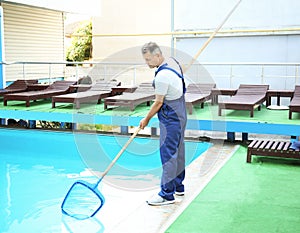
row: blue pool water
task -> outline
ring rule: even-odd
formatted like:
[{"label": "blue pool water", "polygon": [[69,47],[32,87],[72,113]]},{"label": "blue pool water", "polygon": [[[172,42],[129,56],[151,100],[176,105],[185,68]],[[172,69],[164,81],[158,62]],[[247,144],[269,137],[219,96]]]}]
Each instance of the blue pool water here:
[{"label": "blue pool water", "polygon": [[[99,172],[104,171],[113,158],[130,138],[123,136],[116,136],[63,132],[53,132],[34,130],[0,129],[1,152],[0,157],[0,232],[21,233],[62,232],[62,225],[65,225],[65,220],[62,216],[60,206],[70,186],[78,179],[94,182],[98,179]],[[138,182],[129,183],[125,181],[133,178],[138,179],[144,177],[157,177],[158,182],[161,170],[158,148],[158,140],[147,138],[135,138],[104,180],[108,184],[123,189],[135,191],[141,191],[153,188],[151,181],[147,186],[147,179],[140,187]],[[186,144],[187,164],[191,162],[210,147],[209,143],[188,141]],[[118,179],[123,181],[115,183]]]}]

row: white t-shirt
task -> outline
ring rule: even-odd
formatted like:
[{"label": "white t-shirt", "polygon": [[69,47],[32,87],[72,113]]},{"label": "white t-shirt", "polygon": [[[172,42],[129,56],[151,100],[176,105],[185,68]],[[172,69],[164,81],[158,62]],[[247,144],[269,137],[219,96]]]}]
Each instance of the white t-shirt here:
[{"label": "white t-shirt", "polygon": [[[167,69],[162,69],[164,70],[159,71],[156,76],[154,80],[155,80],[155,94],[164,96],[166,100],[174,100],[179,98],[182,96],[183,92],[182,80],[181,79],[176,73],[172,71]],[[163,66],[163,64],[167,63],[169,67],[175,70],[180,74],[182,74],[178,65],[172,58],[165,60],[162,64]]]}]

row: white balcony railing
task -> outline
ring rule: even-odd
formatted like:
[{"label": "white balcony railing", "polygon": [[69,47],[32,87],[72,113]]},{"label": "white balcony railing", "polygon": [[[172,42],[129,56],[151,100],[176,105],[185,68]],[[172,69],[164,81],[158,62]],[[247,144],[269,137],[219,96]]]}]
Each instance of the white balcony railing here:
[{"label": "white balcony railing", "polygon": [[[38,78],[42,82],[51,82],[55,79],[60,78],[77,80],[83,76],[89,76],[94,80],[103,80],[117,79],[123,84],[135,84],[147,81],[152,80],[154,71],[149,69],[145,64],[139,63],[131,63],[87,62],[49,62],[20,62],[2,63],[6,81],[18,79],[27,79]],[[187,82],[215,82],[219,88],[235,88],[242,83],[253,83],[269,84],[271,89],[293,89],[295,85],[299,85],[299,69],[300,63],[204,63],[200,64],[195,64],[190,67],[186,74]]]}]

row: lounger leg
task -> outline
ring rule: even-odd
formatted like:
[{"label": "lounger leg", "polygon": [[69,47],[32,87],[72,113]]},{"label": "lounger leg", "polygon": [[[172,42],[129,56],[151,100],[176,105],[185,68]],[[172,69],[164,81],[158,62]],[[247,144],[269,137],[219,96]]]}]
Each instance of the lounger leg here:
[{"label": "lounger leg", "polygon": [[30,101],[28,100],[26,100],[26,107],[30,107]]},{"label": "lounger leg", "polygon": [[254,109],[250,110],[250,117],[253,117],[254,115],[254,110],[252,110]]},{"label": "lounger leg", "polygon": [[52,101],[52,108],[55,108],[55,103],[56,102]]},{"label": "lounger leg", "polygon": [[193,106],[191,105],[188,106],[189,114],[191,115],[193,111]]},{"label": "lounger leg", "polygon": [[186,108],[188,109],[188,113],[191,114],[192,114],[192,109],[193,111],[192,107],[193,108],[191,103],[186,103]]},{"label": "lounger leg", "polygon": [[221,112],[222,110],[219,106],[218,112],[218,116],[221,116]]},{"label": "lounger leg", "polygon": [[271,105],[271,96],[268,96],[266,99],[266,106],[269,107],[267,106]]},{"label": "lounger leg", "polygon": [[76,109],[79,109],[80,107],[80,102],[78,101],[75,102]]},{"label": "lounger leg", "polygon": [[212,99],[211,104],[213,104],[211,105],[218,104],[218,95],[212,95]]},{"label": "lounger leg", "polygon": [[289,119],[292,119],[292,112],[290,108],[289,111]]},{"label": "lounger leg", "polygon": [[246,161],[247,163],[251,163],[252,158],[252,154],[251,149],[248,148],[247,153],[247,160]]}]

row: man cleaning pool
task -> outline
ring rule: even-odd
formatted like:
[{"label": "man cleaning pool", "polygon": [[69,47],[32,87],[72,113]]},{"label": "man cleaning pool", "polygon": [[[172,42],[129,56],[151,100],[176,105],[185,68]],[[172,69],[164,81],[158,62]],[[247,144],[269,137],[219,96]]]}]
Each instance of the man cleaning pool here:
[{"label": "man cleaning pool", "polygon": [[160,154],[163,170],[161,180],[161,188],[160,192],[147,201],[148,204],[156,206],[161,205],[173,204],[175,201],[174,195],[184,195],[184,188],[183,181],[185,177],[185,159],[184,136],[187,118],[184,95],[185,91],[185,84],[182,69],[179,63],[173,58],[165,59],[159,46],[153,42],[149,42],[142,47],[142,54],[149,68],[157,68],[153,83],[155,90],[155,100],[145,118],[140,121],[140,128],[143,129],[147,126],[151,118],[156,114],[158,115],[160,131]]}]

